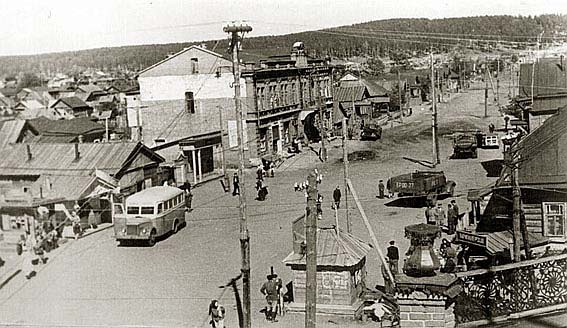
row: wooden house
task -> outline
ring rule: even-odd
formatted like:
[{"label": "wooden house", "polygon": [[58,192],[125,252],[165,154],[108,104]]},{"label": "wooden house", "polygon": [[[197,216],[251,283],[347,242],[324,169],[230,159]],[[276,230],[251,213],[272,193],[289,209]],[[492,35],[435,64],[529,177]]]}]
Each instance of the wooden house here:
[{"label": "wooden house", "polygon": [[[564,107],[556,114],[547,119],[541,126],[519,141],[516,147],[521,160],[518,171],[518,177],[521,193],[522,212],[525,217],[530,243],[534,246],[542,245],[549,242],[553,248],[563,249],[567,239],[567,111]],[[513,216],[511,176],[510,168],[504,168],[499,179],[494,185],[483,189],[470,192],[468,198],[472,204],[472,216],[477,222],[475,232],[457,233],[457,239],[469,244],[482,247],[490,241],[482,236],[486,234],[511,230],[513,225]],[[505,244],[502,249],[506,249]]]},{"label": "wooden house", "polygon": [[[338,230],[334,228],[320,228],[317,232],[317,312],[344,315],[353,315],[362,303],[360,296],[365,289],[366,275],[366,256],[370,250],[371,246],[349,233]],[[300,312],[305,310],[306,284],[306,266],[304,222],[303,216],[293,223],[294,250],[282,261],[293,271],[293,291],[294,301],[290,306],[290,310]]]}]

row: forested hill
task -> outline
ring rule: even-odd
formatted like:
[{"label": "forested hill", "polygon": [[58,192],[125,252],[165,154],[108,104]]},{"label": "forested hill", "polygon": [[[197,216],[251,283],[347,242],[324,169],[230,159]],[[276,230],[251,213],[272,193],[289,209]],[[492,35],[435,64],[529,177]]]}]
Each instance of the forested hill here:
[{"label": "forested hill", "polygon": [[[567,39],[567,15],[543,15],[539,16],[492,16],[434,19],[394,19],[375,21],[348,26],[277,36],[251,37],[244,40],[243,59],[254,61],[269,55],[289,53],[292,43],[299,41],[303,41],[310,54],[316,56],[349,57],[355,55],[384,55],[393,49],[402,50],[421,50],[428,49],[432,46],[439,50],[447,49],[457,44],[469,47],[481,47],[498,42],[514,48],[523,48],[534,43],[538,35],[543,31],[542,42]],[[165,58],[168,54],[177,52],[193,44],[206,44],[208,48],[224,54],[228,48],[228,44],[226,40],[167,44],[127,46],[25,56],[10,56],[0,57],[0,76],[17,74],[21,72],[53,72],[76,73],[88,68],[111,70],[115,69],[135,71],[153,64]]]}]

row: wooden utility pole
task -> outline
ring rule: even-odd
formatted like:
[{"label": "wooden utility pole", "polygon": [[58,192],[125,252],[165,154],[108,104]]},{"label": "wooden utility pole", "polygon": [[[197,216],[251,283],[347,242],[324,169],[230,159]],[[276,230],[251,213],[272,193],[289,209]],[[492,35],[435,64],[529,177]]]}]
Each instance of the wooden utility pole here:
[{"label": "wooden utility pole", "polygon": [[309,174],[307,181],[307,213],[305,222],[306,238],[306,279],[305,328],[315,328],[316,324],[316,311],[317,289],[317,282],[316,278],[317,268],[317,206],[316,202],[318,197],[317,180],[316,174],[313,172]]},{"label": "wooden utility pole", "polygon": [[521,224],[521,196],[520,189],[518,181],[518,164],[514,153],[513,146],[515,143],[515,141],[511,147],[510,145],[509,152],[509,164],[512,171],[511,178],[512,182],[513,210],[513,239],[514,243],[513,248],[513,258],[514,262],[518,262],[521,260],[520,256]]},{"label": "wooden utility pole", "polygon": [[403,123],[403,112],[402,101],[401,86],[400,75],[400,71],[398,68],[397,72],[398,86],[398,96],[400,115],[400,123]]},{"label": "wooden utility pole", "polygon": [[499,86],[500,68],[500,58],[498,58],[497,61],[497,67],[496,84],[496,93],[495,97],[498,108],[500,108],[499,97]]},{"label": "wooden utility pole", "polygon": [[348,178],[348,183],[354,199],[356,204],[358,208],[364,223],[370,235],[375,248],[379,254],[380,260],[385,267],[387,273],[390,280],[394,285],[395,282],[394,277],[390,269],[389,264],[385,260],[384,254],[382,252],[380,246],[371,226],[369,221],[361,204],[356,193],[356,191],[352,185],[352,181]]},{"label": "wooden utility pole", "polygon": [[230,190],[229,179],[229,178],[226,171],[226,158],[224,142],[224,128],[222,108],[221,106],[218,106],[219,110],[219,126],[221,138],[220,140],[221,150],[221,160],[223,179],[225,188],[225,192],[226,190]]},{"label": "wooden utility pole", "polygon": [[321,161],[325,162],[327,160],[326,139],[326,130],[324,126],[323,119],[323,111],[321,99],[321,90],[317,90],[318,94],[317,99],[317,109],[319,121],[319,125],[321,141],[321,153],[320,157]]},{"label": "wooden utility pole", "polygon": [[239,166],[238,173],[240,181],[240,190],[239,195],[240,207],[240,237],[242,264],[241,270],[243,277],[243,316],[244,328],[251,328],[251,307],[250,284],[250,239],[247,224],[246,209],[245,186],[244,164],[245,158],[244,154],[243,133],[243,118],[240,100],[240,76],[239,45],[241,38],[239,33],[244,33],[252,31],[251,26],[232,23],[223,28],[224,32],[231,34],[232,61],[234,78],[235,102],[239,155]]},{"label": "wooden utility pole", "polygon": [[488,69],[489,71],[488,65],[488,61],[486,61],[485,68],[485,86],[484,105],[484,117],[488,117]]},{"label": "wooden utility pole", "polygon": [[349,178],[349,170],[348,166],[349,162],[348,160],[347,137],[347,119],[345,116],[342,121],[342,139],[343,157],[344,179],[344,199],[346,214],[346,219],[347,231],[349,234],[351,229],[350,224],[349,212],[348,203],[348,196],[349,190],[347,182]]},{"label": "wooden utility pole", "polygon": [[435,78],[435,74],[433,56],[432,49],[430,54],[431,66],[431,86],[432,108],[432,136],[433,158],[432,162],[434,166],[440,163],[439,152],[439,147],[437,135],[437,105],[436,101]]}]

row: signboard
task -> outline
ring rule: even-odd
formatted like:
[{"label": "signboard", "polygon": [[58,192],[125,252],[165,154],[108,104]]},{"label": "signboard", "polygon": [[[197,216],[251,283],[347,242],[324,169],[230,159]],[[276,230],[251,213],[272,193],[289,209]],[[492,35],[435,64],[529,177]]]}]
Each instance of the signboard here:
[{"label": "signboard", "polygon": [[461,231],[457,231],[457,236],[456,241],[459,242],[463,242],[468,244],[475,245],[483,247],[486,247],[486,236],[482,236],[477,234]]}]

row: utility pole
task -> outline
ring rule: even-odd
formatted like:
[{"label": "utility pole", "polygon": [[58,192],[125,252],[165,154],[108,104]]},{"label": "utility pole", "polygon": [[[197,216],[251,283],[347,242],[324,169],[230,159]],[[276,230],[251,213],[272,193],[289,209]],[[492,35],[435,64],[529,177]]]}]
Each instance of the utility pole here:
[{"label": "utility pole", "polygon": [[498,58],[497,61],[497,67],[496,84],[496,96],[495,94],[496,101],[498,108],[500,108],[499,97],[499,84],[500,66],[500,58]]},{"label": "utility pole", "polygon": [[437,136],[437,105],[436,101],[435,78],[435,74],[433,57],[433,53],[431,48],[430,58],[431,62],[431,86],[432,108],[432,133],[433,155],[433,160],[432,162],[434,166],[440,163],[439,152],[439,148]]},{"label": "utility pole", "polygon": [[326,136],[326,131],[323,122],[323,110],[321,100],[321,91],[322,90],[318,89],[317,104],[318,111],[319,125],[321,140],[321,161],[325,162],[327,159],[326,141],[325,143]]},{"label": "utility pole", "polygon": [[226,190],[230,190],[229,179],[229,178],[226,171],[226,159],[224,143],[224,127],[223,120],[222,107],[218,105],[219,113],[219,126],[221,137],[220,141],[221,149],[221,160],[223,179],[225,188],[225,192]]},{"label": "utility pole", "polygon": [[342,120],[342,140],[343,156],[344,178],[344,190],[345,190],[344,194],[346,214],[346,218],[347,232],[350,233],[350,220],[349,216],[348,199],[349,188],[347,182],[349,178],[349,170],[348,166],[349,162],[348,160],[347,137],[347,119],[345,116]]},{"label": "utility pole", "polygon": [[488,117],[488,72],[489,68],[488,66],[488,62],[486,59],[485,70],[485,86],[484,105],[484,117]]},{"label": "utility pole", "polygon": [[518,181],[518,164],[514,153],[513,146],[515,143],[514,141],[508,150],[509,152],[508,160],[512,171],[511,178],[512,182],[513,210],[513,237],[514,245],[513,256],[514,262],[519,262],[521,258],[520,257],[521,223],[520,221],[521,213],[521,196],[520,189]]},{"label": "utility pole", "polygon": [[403,114],[402,99],[401,88],[400,75],[400,71],[398,68],[397,72],[398,86],[398,96],[400,115],[400,123],[403,123]]},{"label": "utility pole", "polygon": [[239,152],[239,167],[238,171],[240,182],[239,203],[240,201],[240,237],[242,264],[241,271],[243,275],[243,328],[251,328],[251,307],[250,284],[250,238],[247,225],[246,210],[245,185],[244,164],[243,126],[242,122],[243,118],[240,100],[240,74],[239,45],[241,38],[239,34],[253,31],[251,26],[233,23],[222,28],[224,32],[231,34],[232,59],[234,79],[235,103]]},{"label": "utility pole", "polygon": [[137,140],[138,142],[142,142],[142,126],[140,120],[140,107],[139,103],[136,107],[136,115],[137,133]]},{"label": "utility pole", "polygon": [[306,298],[305,309],[306,313],[305,318],[305,328],[316,328],[316,310],[317,288],[316,274],[317,268],[317,207],[316,203],[318,198],[317,179],[316,174],[313,172],[309,174],[307,181],[307,213],[305,222],[306,232]]}]

